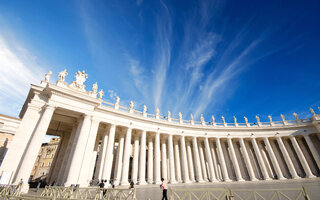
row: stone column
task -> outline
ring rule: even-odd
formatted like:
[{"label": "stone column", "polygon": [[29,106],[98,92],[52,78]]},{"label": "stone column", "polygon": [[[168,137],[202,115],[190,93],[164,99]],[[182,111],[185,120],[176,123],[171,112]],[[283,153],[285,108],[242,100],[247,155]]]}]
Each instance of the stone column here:
[{"label": "stone column", "polygon": [[[32,136],[33,133],[38,123],[41,119],[41,109],[42,103],[40,106],[37,101],[31,100],[31,103],[27,103],[27,109],[20,123],[19,127],[16,131],[13,139],[1,165],[0,172],[12,173],[11,176],[14,176],[14,172],[18,171],[18,166],[21,161],[23,157],[24,152],[28,146],[28,142]],[[12,184],[15,183],[15,180],[11,180],[12,182],[6,182],[10,180],[3,180],[0,176],[1,183],[2,181],[6,181],[2,183]],[[17,184],[21,179],[17,179]],[[25,182],[28,180],[22,180]]]},{"label": "stone column", "polygon": [[70,186],[72,184],[77,184],[79,179],[80,172],[80,168],[84,155],[85,151],[83,147],[85,147],[90,131],[91,121],[91,116],[86,114],[85,114],[82,125],[80,131],[75,137],[76,142],[74,150],[74,153],[71,159],[70,169],[66,179],[66,183],[65,184],[66,186]]},{"label": "stone column", "polygon": [[173,140],[174,146],[174,160],[175,166],[174,168],[176,171],[177,182],[181,183],[179,182],[183,181],[181,179],[181,170],[180,159],[179,146],[177,141],[175,140]]},{"label": "stone column", "polygon": [[38,124],[32,136],[31,136],[29,145],[27,145],[24,155],[21,160],[20,163],[20,168],[18,168],[16,174],[14,183],[17,184],[19,183],[20,179],[23,179],[24,183],[22,191],[25,192],[28,190],[28,186],[27,181],[29,178],[33,166],[35,162],[40,148],[44,137],[46,133],[50,123],[55,107],[51,106],[52,105],[47,105],[44,109],[44,111]]},{"label": "stone column", "polygon": [[95,143],[99,125],[99,123],[101,122],[94,118],[92,118],[91,127],[87,138],[84,138],[84,139],[86,143],[85,147],[83,151],[84,151],[80,174],[78,180],[78,184],[79,182],[80,186],[85,186],[85,187],[89,186],[89,185],[91,178],[92,177],[88,177],[90,165],[91,160],[94,149],[94,145]]},{"label": "stone column", "polygon": [[231,181],[228,174],[226,164],[223,153],[220,141],[220,138],[216,138],[216,142],[218,153],[219,158],[221,167],[222,168],[222,172],[224,177],[224,181],[226,182],[230,182]]},{"label": "stone column", "polygon": [[195,182],[194,169],[194,165],[192,155],[191,146],[190,141],[187,141],[186,146],[187,144],[187,148],[188,164],[190,180],[193,182]]},{"label": "stone column", "polygon": [[168,137],[168,144],[169,158],[170,174],[170,182],[171,184],[176,183],[175,174],[175,166],[174,157],[173,142],[173,138],[171,134],[169,134]]},{"label": "stone column", "polygon": [[204,156],[204,151],[202,143],[200,141],[198,142],[199,152],[201,165],[202,171],[203,180],[206,181],[208,181],[208,175],[206,163]]},{"label": "stone column", "polygon": [[162,171],[162,175],[161,178],[163,178],[167,181],[168,181],[167,170],[167,160],[166,145],[166,141],[165,139],[161,139],[161,162],[162,168],[161,166]]},{"label": "stone column", "polygon": [[214,170],[213,162],[210,150],[209,141],[208,143],[208,138],[206,138],[208,137],[204,138],[205,151],[206,155],[206,159],[208,163],[209,171],[209,178],[210,182],[215,182],[217,181]]},{"label": "stone column", "polygon": [[154,172],[153,165],[153,138],[150,136],[148,139],[148,171],[147,169],[148,175],[148,183],[151,184],[153,183],[153,170]]},{"label": "stone column", "polygon": [[157,131],[155,137],[155,147],[154,151],[155,161],[154,165],[155,169],[155,184],[159,184],[161,183],[160,176],[161,178],[160,163],[160,133],[161,132]]},{"label": "stone column", "polygon": [[136,134],[134,137],[134,150],[133,157],[132,172],[131,174],[132,180],[135,184],[137,183],[138,171],[138,166],[139,150],[139,138]]},{"label": "stone column", "polygon": [[291,135],[290,138],[291,141],[300,161],[306,174],[306,177],[309,178],[315,178],[315,177],[312,173],[308,164],[299,146],[294,136]]},{"label": "stone column", "polygon": [[257,157],[261,170],[265,180],[271,180],[269,176],[265,165],[262,157],[258,146],[256,142],[255,138],[251,138],[252,146],[253,144],[254,151]]},{"label": "stone column", "polygon": [[100,150],[97,163],[96,171],[97,177],[99,180],[103,179],[102,175],[103,171],[103,168],[105,160],[104,158],[105,158],[108,142],[108,134],[109,130],[105,130],[102,137],[102,142],[100,148]]},{"label": "stone column", "polygon": [[74,139],[78,129],[79,123],[77,122],[75,123],[74,123],[72,131],[68,142],[68,146],[66,151],[66,155],[64,156],[63,161],[61,165],[62,166],[58,176],[57,183],[63,185],[64,185],[65,178],[67,175],[69,171],[71,162],[71,158],[73,155],[75,143]]},{"label": "stone column", "polygon": [[121,185],[129,185],[128,179],[129,165],[130,159],[131,141],[132,129],[128,127],[127,130],[126,136],[124,149],[123,162],[122,174]]},{"label": "stone column", "polygon": [[245,163],[249,173],[250,179],[252,181],[256,181],[258,180],[255,176],[252,165],[251,164],[249,156],[244,142],[243,138],[240,138],[240,144],[244,158]]},{"label": "stone column", "polygon": [[144,129],[141,134],[141,139],[140,150],[139,167],[139,185],[143,185],[146,184],[145,178],[146,179],[145,175],[146,163],[146,132]]},{"label": "stone column", "polygon": [[241,174],[240,169],[237,158],[235,152],[232,142],[231,138],[228,137],[227,140],[229,148],[231,153],[232,161],[235,171],[236,175],[238,181],[244,181],[244,179],[243,179]]},{"label": "stone column", "polygon": [[94,147],[94,150],[91,157],[90,167],[88,177],[92,177],[90,178],[96,179],[96,177],[94,173],[93,175],[94,171],[94,168],[96,164],[97,159],[97,155],[99,142],[99,138],[97,136],[96,139]]},{"label": "stone column", "polygon": [[114,174],[116,175],[115,178],[114,184],[117,185],[119,185],[121,180],[122,169],[123,163],[123,158],[124,142],[124,135],[121,130],[121,133],[119,135],[119,142],[117,152],[116,162],[116,166]]},{"label": "stone column", "polygon": [[297,179],[300,178],[297,174],[293,164],[285,147],[282,140],[278,135],[276,138],[276,139],[279,145],[281,151],[288,167],[291,175],[293,179]]},{"label": "stone column", "polygon": [[182,172],[183,178],[182,178],[184,183],[188,183],[190,182],[189,175],[188,165],[186,149],[185,138],[186,137],[182,135],[180,138],[181,148],[181,155],[183,168],[182,166],[181,170],[182,168]]},{"label": "stone column", "polygon": [[309,136],[310,135],[304,135],[304,137],[311,152],[313,156],[313,157],[315,160],[319,170],[320,168],[320,157],[316,149]]},{"label": "stone column", "polygon": [[215,146],[214,146],[212,141],[211,143],[209,139],[208,139],[210,151],[212,156],[213,165],[214,169],[214,171],[217,181],[222,180],[222,178],[220,178],[220,169],[218,165],[218,160],[216,154]]},{"label": "stone column", "polygon": [[200,161],[198,148],[197,139],[198,138],[194,137],[192,138],[193,148],[193,152],[195,164],[196,181],[199,182],[203,182],[203,178],[202,174],[201,165]]},{"label": "stone column", "polygon": [[114,149],[114,139],[115,135],[116,127],[113,123],[112,125],[111,123],[110,128],[108,140],[108,143],[106,151],[105,157],[101,159],[104,159],[104,163],[102,177],[104,179],[110,180],[111,174],[112,165],[113,161]]},{"label": "stone column", "polygon": [[278,162],[271,146],[267,137],[264,137],[264,142],[266,146],[268,153],[271,159],[273,165],[277,174],[278,178],[278,179],[283,180],[285,179],[283,175]]}]

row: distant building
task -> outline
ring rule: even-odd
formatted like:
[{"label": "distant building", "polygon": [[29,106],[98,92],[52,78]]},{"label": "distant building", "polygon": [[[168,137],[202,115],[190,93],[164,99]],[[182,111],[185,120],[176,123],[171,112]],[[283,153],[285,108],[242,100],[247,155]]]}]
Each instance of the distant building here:
[{"label": "distant building", "polygon": [[51,139],[49,143],[43,143],[40,150],[39,151],[36,161],[34,164],[30,177],[30,181],[40,181],[40,180],[44,181],[47,179],[52,163],[60,141],[60,138],[56,137]]},{"label": "distant building", "polygon": [[21,119],[5,115],[1,114],[0,115],[0,167],[6,154],[8,147],[8,146],[11,142],[15,134],[15,133],[19,126],[21,121]]}]

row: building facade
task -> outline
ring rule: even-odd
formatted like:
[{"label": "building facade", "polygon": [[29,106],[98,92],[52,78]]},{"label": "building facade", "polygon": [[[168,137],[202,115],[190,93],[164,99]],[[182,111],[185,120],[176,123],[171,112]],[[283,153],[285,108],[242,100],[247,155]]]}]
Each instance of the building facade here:
[{"label": "building facade", "polygon": [[53,138],[52,137],[48,143],[42,143],[42,144],[32,170],[29,180],[35,182],[37,182],[41,180],[43,182],[47,182],[48,177],[54,157],[56,153],[60,140],[60,138],[56,137]]},{"label": "building facade", "polygon": [[313,116],[309,119],[299,119],[298,115],[294,114],[295,120],[286,120],[282,115],[282,121],[278,122],[272,121],[271,115],[268,122],[261,122],[258,116],[256,122],[250,124],[245,117],[245,123],[238,123],[235,117],[233,123],[227,123],[222,116],[223,123],[216,123],[213,116],[209,123],[201,116],[200,121],[195,121],[192,116],[186,121],[179,113],[179,119],[172,118],[169,111],[167,116],[161,116],[158,108],[155,114],[148,113],[145,105],[142,111],[135,110],[133,102],[127,108],[119,105],[120,97],[113,103],[102,100],[103,90],[98,91],[97,84],[92,85],[92,91],[86,91],[84,83],[88,76],[83,72],[77,72],[75,81],[70,84],[65,82],[66,71],[59,72],[59,79],[56,84],[50,83],[51,72],[47,73],[40,85],[32,85],[28,96],[20,114],[21,122],[0,169],[2,182],[17,184],[20,179],[28,180],[45,134],[59,136],[61,140],[49,174],[49,181],[55,181],[60,185],[78,184],[82,186],[87,186],[92,178],[114,180],[115,185],[129,185],[129,178],[138,184],[159,184],[162,177],[172,184],[177,183],[247,181],[266,181],[274,179],[284,180],[319,177],[320,159],[320,116],[310,109]]}]

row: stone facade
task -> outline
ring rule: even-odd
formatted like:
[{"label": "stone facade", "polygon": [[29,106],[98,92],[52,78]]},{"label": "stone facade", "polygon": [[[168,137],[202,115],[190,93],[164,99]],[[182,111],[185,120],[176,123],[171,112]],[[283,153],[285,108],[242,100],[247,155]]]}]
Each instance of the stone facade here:
[{"label": "stone facade", "polygon": [[47,182],[47,178],[51,178],[49,177],[48,177],[50,170],[52,164],[60,141],[60,138],[54,137],[53,139],[52,137],[48,143],[44,143],[42,144],[40,149],[35,163],[34,164],[30,177],[29,181],[38,181]]},{"label": "stone facade", "polygon": [[[59,75],[59,79],[56,84],[50,83],[50,77],[52,73],[48,73],[40,86],[32,85],[28,96],[20,114],[22,120],[0,169],[2,175],[0,181],[17,184],[20,179],[28,180],[45,134],[60,136],[61,140],[49,174],[49,182],[54,180],[60,185],[78,184],[83,187],[87,186],[92,178],[114,180],[115,185],[129,185],[129,178],[138,184],[159,184],[162,177],[170,183],[180,183],[234,181],[267,181],[273,179],[284,180],[319,177],[320,159],[320,116],[311,109],[312,117],[308,119],[299,119],[298,115],[294,114],[295,120],[286,120],[282,114],[282,121],[274,121],[269,117],[270,122],[261,122],[258,116],[256,122],[250,123],[245,117],[245,123],[238,123],[235,117],[233,123],[227,123],[222,116],[222,123],[216,123],[214,116],[208,123],[201,114],[200,121],[195,121],[192,115],[189,120],[183,119],[181,113],[177,119],[172,118],[170,111],[167,116],[161,116],[160,110],[156,108],[156,114],[147,113],[146,105],[141,112],[136,110],[131,102],[128,108],[120,105],[120,97],[113,103],[102,100],[103,90],[97,91],[98,85],[94,84],[91,91],[86,91],[83,84],[87,77],[84,71],[76,73],[76,80],[69,84],[64,81],[67,74],[64,70]],[[29,188],[25,185],[24,192]]]}]

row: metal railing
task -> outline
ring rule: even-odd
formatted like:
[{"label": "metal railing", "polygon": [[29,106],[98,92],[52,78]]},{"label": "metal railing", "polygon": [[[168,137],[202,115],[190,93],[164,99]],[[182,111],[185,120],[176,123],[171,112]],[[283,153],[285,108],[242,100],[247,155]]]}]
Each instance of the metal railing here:
[{"label": "metal railing", "polygon": [[310,200],[310,199],[305,188],[301,187],[302,188],[293,188],[271,189],[261,189],[251,190],[241,189],[219,188],[197,189],[169,189],[170,200],[261,200]]}]

